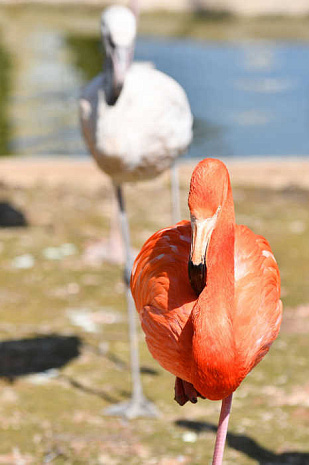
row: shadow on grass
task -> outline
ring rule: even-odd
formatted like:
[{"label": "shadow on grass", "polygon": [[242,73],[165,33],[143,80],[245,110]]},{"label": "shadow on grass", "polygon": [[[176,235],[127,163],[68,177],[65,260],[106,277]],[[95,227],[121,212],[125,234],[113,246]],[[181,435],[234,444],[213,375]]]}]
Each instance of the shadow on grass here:
[{"label": "shadow on grass", "polygon": [[[83,382],[65,374],[61,374],[59,378],[63,380],[72,387],[81,391],[87,394],[93,395],[102,399],[106,402],[110,404],[114,404],[119,402],[120,398],[126,398],[130,399],[131,395],[130,391],[123,390],[115,388],[114,390],[115,396],[113,396],[106,392],[101,389],[96,388],[88,385]],[[101,350],[91,344],[87,343],[84,346],[91,352],[101,357],[105,357],[108,361],[112,362],[117,370],[124,371],[130,371],[130,366],[127,362],[122,359],[117,355],[113,354],[112,352],[102,353]],[[152,376],[156,376],[159,374],[158,371],[148,367],[140,367],[140,373]]]},{"label": "shadow on grass", "polygon": [[[309,453],[303,453],[294,451],[277,454],[261,446],[254,440],[247,436],[232,433],[228,433],[227,439],[228,446],[236,450],[245,454],[249,457],[258,461],[259,465],[309,465]],[[174,423],[178,426],[199,433],[205,431],[217,433],[217,427],[210,423],[180,419]]]},{"label": "shadow on grass", "polygon": [[[47,335],[24,339],[11,340],[0,342],[0,377],[5,378],[10,382],[14,382],[16,378],[27,375],[44,372],[51,369],[55,369],[63,367],[73,359],[79,356],[82,343],[81,338],[73,336]],[[63,380],[72,387],[88,394],[96,396],[111,404],[116,403],[119,399],[100,389],[87,385],[71,376],[61,373],[56,378]],[[117,358],[107,357],[123,370],[127,368],[126,363]],[[154,376],[158,374],[154,369],[143,367],[140,372]],[[121,391],[116,393],[123,397],[130,397],[130,392]]]},{"label": "shadow on grass", "polygon": [[[114,364],[116,369],[122,371],[129,371],[130,369],[130,365],[118,355],[111,352],[103,352],[99,349],[91,344],[87,343],[86,346],[88,350],[89,350],[96,355],[105,357],[108,361]],[[140,370],[141,374],[152,376],[157,376],[159,375],[159,371],[153,368],[146,366],[141,365],[143,366],[140,366]]]},{"label": "shadow on grass", "polygon": [[50,369],[62,367],[80,354],[81,341],[79,337],[73,336],[47,335],[49,336],[40,336],[24,339],[11,340],[0,342],[0,377],[8,378],[11,382],[16,378],[25,375],[43,372]]},{"label": "shadow on grass", "polygon": [[93,395],[102,399],[106,402],[110,404],[115,404],[118,400],[117,398],[112,396],[100,389],[97,389],[86,385],[78,380],[64,374],[63,374],[59,377],[62,379],[66,382],[72,387],[87,394]]},{"label": "shadow on grass", "polygon": [[0,227],[23,227],[28,225],[27,221],[23,213],[17,209],[8,202],[0,202]]}]

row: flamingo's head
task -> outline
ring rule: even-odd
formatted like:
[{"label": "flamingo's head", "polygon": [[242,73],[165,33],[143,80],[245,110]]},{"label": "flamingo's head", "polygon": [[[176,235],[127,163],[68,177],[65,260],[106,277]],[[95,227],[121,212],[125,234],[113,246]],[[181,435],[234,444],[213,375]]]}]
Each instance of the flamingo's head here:
[{"label": "flamingo's head", "polygon": [[190,282],[197,294],[200,294],[206,284],[206,276],[207,272],[206,261],[206,256],[208,247],[212,233],[215,228],[227,196],[229,185],[229,175],[226,167],[221,161],[209,158],[198,163],[192,175],[191,179],[188,203],[190,211],[192,232],[190,257],[188,266]]},{"label": "flamingo's head", "polygon": [[133,59],[136,34],[136,19],[131,10],[123,6],[115,5],[104,10],[101,17],[101,30],[102,38],[107,60],[111,68],[112,74],[113,97],[115,102],[119,96],[124,84],[126,74],[131,64]]}]

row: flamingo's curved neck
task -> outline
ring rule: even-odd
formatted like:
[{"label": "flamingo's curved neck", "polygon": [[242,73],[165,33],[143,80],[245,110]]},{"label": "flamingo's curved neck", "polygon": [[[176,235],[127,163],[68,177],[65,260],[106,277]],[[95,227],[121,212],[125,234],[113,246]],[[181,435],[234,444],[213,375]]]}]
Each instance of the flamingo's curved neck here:
[{"label": "flamingo's curved neck", "polygon": [[199,299],[205,309],[205,302],[207,307],[210,302],[213,308],[213,303],[223,303],[226,311],[234,304],[234,253],[235,231],[235,221],[234,206],[232,196],[231,187],[229,186],[227,197],[213,232],[211,238],[206,258],[207,272],[207,284]]},{"label": "flamingo's curved neck", "polygon": [[[235,358],[235,345],[232,327],[232,317],[234,309],[234,258],[235,224],[234,208],[231,189],[229,185],[228,193],[211,238],[206,258],[207,274],[207,284],[198,299],[192,313],[192,321],[194,332],[192,343],[193,351],[193,365],[192,370],[196,377],[195,388],[206,397],[214,399],[221,399],[230,393],[224,390],[236,381],[229,379],[229,369]],[[219,380],[225,379],[226,383],[215,383]],[[221,387],[217,388],[216,384]]]}]

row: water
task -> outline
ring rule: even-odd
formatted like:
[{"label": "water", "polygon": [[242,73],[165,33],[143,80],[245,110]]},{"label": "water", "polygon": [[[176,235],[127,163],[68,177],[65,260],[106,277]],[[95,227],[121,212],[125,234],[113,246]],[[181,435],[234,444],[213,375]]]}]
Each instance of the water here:
[{"label": "water", "polygon": [[144,59],[148,56],[162,69],[179,81],[187,91],[195,118],[195,142],[191,150],[191,156],[203,156],[207,154],[215,154],[220,156],[305,155],[309,154],[309,46],[296,43],[281,43],[273,42],[215,43],[184,41],[162,42],[145,40],[138,43],[137,56]]},{"label": "water", "polygon": [[[309,154],[309,43],[294,41],[249,41],[231,42],[184,39],[165,39],[141,37],[137,40],[136,60],[153,61],[159,69],[174,77],[186,90],[195,119],[193,144],[187,156],[201,158],[208,155],[223,157],[234,156],[288,156]],[[37,22],[21,31],[20,35],[11,40],[0,40],[0,154],[47,155],[82,155],[86,153],[79,129],[77,102],[81,86],[102,69],[102,60],[98,38],[61,28],[47,27]]]}]

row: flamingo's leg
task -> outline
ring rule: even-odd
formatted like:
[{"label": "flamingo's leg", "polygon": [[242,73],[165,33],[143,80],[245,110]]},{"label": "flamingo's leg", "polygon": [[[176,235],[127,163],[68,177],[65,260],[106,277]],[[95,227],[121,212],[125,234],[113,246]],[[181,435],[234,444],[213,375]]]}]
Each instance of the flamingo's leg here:
[{"label": "flamingo's leg", "polygon": [[216,440],[212,465],[222,465],[223,456],[226,438],[230,413],[232,401],[232,394],[226,398],[222,400],[222,403],[220,415],[218,428],[216,438]]},{"label": "flamingo's leg", "polygon": [[138,345],[138,341],[135,318],[135,306],[130,289],[130,277],[133,264],[133,260],[130,243],[130,232],[126,214],[121,186],[116,185],[115,188],[119,211],[119,216],[126,258],[125,260],[124,281],[125,279],[129,327],[130,351],[132,383],[132,397],[128,402],[124,402],[110,407],[104,412],[111,415],[123,416],[130,418],[156,416],[157,412],[155,406],[144,397],[141,380],[140,371]]}]

